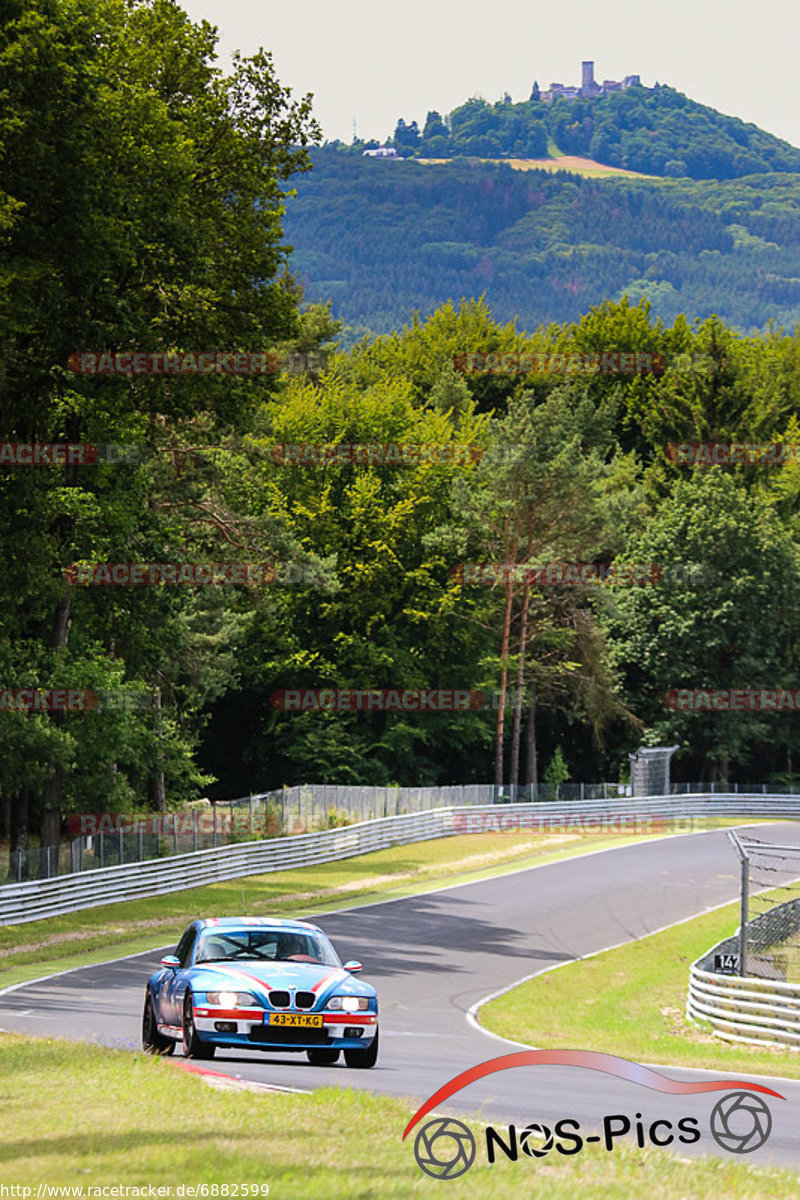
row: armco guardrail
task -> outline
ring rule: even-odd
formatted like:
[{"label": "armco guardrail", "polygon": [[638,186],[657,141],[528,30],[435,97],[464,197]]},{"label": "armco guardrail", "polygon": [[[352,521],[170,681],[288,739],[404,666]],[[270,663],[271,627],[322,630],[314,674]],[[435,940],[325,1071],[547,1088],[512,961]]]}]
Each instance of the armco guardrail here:
[{"label": "armco guardrail", "polygon": [[594,830],[611,821],[616,832],[635,832],[637,820],[643,833],[648,820],[677,823],[696,817],[800,818],[800,796],[772,795],[703,794],[629,799],[441,808],[418,813],[382,818],[343,828],[236,845],[0,887],[0,924],[16,924],[110,903],[171,892],[235,878],[347,858],[396,845],[466,832],[508,828],[562,830],[581,821]]},{"label": "armco guardrail", "polygon": [[686,1015],[692,1020],[709,1023],[717,1036],[725,1040],[760,1045],[782,1045],[800,1049],[800,985],[776,980],[747,976],[721,975],[710,970],[715,954],[736,953],[738,949],[738,937],[731,937],[721,942],[690,967]]}]

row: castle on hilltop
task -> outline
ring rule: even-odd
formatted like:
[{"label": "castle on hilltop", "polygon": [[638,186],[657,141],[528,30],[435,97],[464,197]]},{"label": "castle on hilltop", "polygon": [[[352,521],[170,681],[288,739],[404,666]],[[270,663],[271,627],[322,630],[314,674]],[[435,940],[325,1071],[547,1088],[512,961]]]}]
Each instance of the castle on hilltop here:
[{"label": "castle on hilltop", "polygon": [[623,91],[633,86],[640,85],[640,78],[639,74],[626,76],[622,81],[604,80],[602,85],[594,80],[594,61],[582,61],[582,83],[580,87],[566,86],[556,82],[551,82],[549,90],[541,93],[541,99],[547,102],[551,102],[555,99],[562,98],[570,100],[578,98],[592,98],[606,95],[612,92]]}]

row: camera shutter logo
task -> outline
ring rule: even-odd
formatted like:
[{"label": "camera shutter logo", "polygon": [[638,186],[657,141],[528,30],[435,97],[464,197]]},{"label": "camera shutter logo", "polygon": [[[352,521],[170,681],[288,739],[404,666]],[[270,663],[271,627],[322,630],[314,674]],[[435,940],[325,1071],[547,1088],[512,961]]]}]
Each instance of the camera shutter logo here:
[{"label": "camera shutter logo", "polygon": [[553,1133],[547,1126],[536,1123],[532,1123],[523,1129],[520,1135],[520,1144],[524,1153],[530,1157],[540,1158],[546,1156],[553,1147]]},{"label": "camera shutter logo", "polygon": [[739,1091],[729,1094],[718,1101],[711,1113],[710,1124],[712,1136],[721,1147],[732,1153],[738,1154],[749,1153],[759,1148],[768,1140],[772,1127],[771,1112],[761,1097],[747,1092]]},{"label": "camera shutter logo", "polygon": [[449,1118],[439,1118],[427,1122],[418,1133],[414,1145],[414,1153],[419,1167],[430,1176],[441,1179],[453,1179],[465,1173],[474,1162],[476,1151],[475,1140],[471,1132],[462,1122]]}]

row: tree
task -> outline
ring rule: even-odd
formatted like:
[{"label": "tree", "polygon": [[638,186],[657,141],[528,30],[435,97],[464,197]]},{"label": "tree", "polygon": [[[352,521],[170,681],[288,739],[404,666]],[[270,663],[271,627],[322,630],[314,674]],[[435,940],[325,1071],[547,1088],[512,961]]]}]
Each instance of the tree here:
[{"label": "tree", "polygon": [[[461,488],[460,502],[476,558],[500,565],[489,616],[498,629],[499,653],[486,660],[486,667],[497,671],[499,678],[495,747],[495,785],[504,783],[505,708],[510,674],[515,672],[518,684],[515,699],[510,781],[518,780],[522,710],[528,648],[535,634],[545,639],[555,622],[537,602],[531,613],[531,597],[535,576],[531,569],[548,562],[592,562],[596,553],[622,532],[608,530],[603,491],[614,492],[625,462],[609,464],[603,460],[610,440],[610,410],[597,409],[579,389],[564,385],[555,389],[543,404],[536,404],[534,395],[524,392],[512,399],[507,417],[499,424],[494,445],[477,472],[476,481],[484,487]],[[557,673],[563,669],[561,663],[552,664]]]},{"label": "tree", "polygon": [[409,156],[417,150],[420,142],[420,136],[417,121],[412,121],[408,126],[402,118],[399,119],[394,132],[393,143],[398,153],[403,156]]},{"label": "tree", "polygon": [[[0,66],[6,96],[0,122],[1,211],[0,280],[5,300],[0,316],[7,350],[0,392],[3,435],[15,442],[141,442],[152,457],[133,470],[75,465],[4,473],[1,483],[5,511],[13,515],[4,533],[3,556],[10,567],[0,635],[16,659],[16,676],[39,686],[123,686],[138,650],[144,684],[154,683],[148,665],[171,658],[139,609],[139,625],[128,622],[139,601],[106,606],[121,622],[113,639],[99,597],[78,596],[62,571],[88,551],[119,561],[138,560],[143,550],[175,548],[191,528],[225,527],[208,493],[159,498],[158,454],[177,451],[187,436],[214,445],[221,430],[245,429],[256,397],[274,384],[230,379],[76,376],[64,366],[74,351],[128,349],[159,351],[244,346],[263,349],[296,329],[296,303],[276,276],[283,261],[280,182],[309,164],[304,147],[317,133],[308,98],[296,103],[277,82],[269,55],[235,56],[232,73],[224,78],[213,64],[216,34],[206,22],[195,25],[169,0],[130,5],[120,0],[82,0],[81,4],[37,0],[11,4],[0,37]],[[28,787],[39,810],[43,853],[56,845],[70,778],[93,751],[103,750],[95,775],[135,756],[161,771],[170,721],[162,706],[156,716],[127,721],[127,742],[112,718],[37,716],[18,731],[37,756]],[[121,629],[131,637],[126,661],[117,656]],[[119,771],[119,796],[131,795]]]},{"label": "tree", "polygon": [[731,767],[744,768],[761,745],[774,744],[790,751],[797,746],[797,734],[784,713],[759,711],[683,711],[670,707],[675,690],[795,687],[799,626],[794,598],[800,578],[797,548],[767,499],[749,496],[743,484],[719,467],[695,468],[662,503],[644,532],[633,538],[626,550],[625,561],[659,566],[663,571],[663,583],[619,590],[608,626],[615,660],[623,674],[626,693],[658,745],[678,744],[700,778],[728,779]]},{"label": "tree", "polygon": [[422,135],[422,141],[427,144],[434,138],[441,138],[449,142],[449,132],[439,113],[435,109],[428,112],[424,125]]}]

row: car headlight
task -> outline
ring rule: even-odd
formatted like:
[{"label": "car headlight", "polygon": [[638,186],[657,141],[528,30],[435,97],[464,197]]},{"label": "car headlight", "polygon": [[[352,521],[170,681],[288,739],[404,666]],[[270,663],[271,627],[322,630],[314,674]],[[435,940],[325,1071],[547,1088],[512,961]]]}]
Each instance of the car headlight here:
[{"label": "car headlight", "polygon": [[369,1006],[369,1001],[367,997],[344,996],[332,996],[327,1003],[328,1009],[349,1012],[366,1011]]},{"label": "car headlight", "polygon": [[221,1007],[227,1009],[258,1006],[258,1002],[252,994],[244,992],[223,991],[215,992],[210,990],[207,994],[207,1003],[211,1006]]}]

